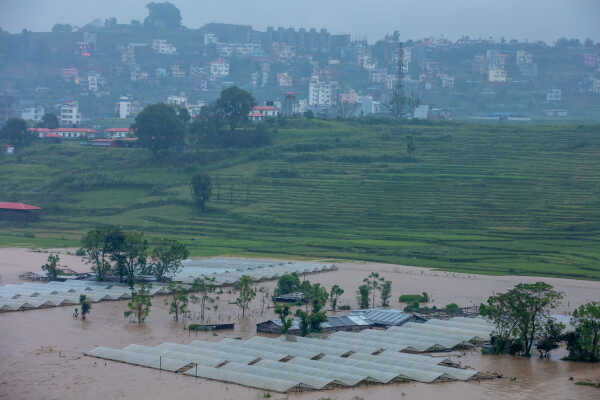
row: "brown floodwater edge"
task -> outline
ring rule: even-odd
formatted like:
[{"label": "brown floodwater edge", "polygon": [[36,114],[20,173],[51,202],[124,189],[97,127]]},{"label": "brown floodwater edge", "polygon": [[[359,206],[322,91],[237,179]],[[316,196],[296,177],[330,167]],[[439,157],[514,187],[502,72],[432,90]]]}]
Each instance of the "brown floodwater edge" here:
[{"label": "brown floodwater edge", "polygon": [[[166,372],[87,357],[82,354],[98,346],[121,348],[133,343],[153,346],[167,341],[185,344],[197,339],[220,340],[225,337],[247,338],[256,334],[256,323],[274,317],[273,311],[262,304],[264,295],[258,294],[246,318],[241,319],[239,309],[231,304],[235,296],[225,288],[218,301],[219,308],[208,312],[209,323],[235,321],[235,329],[230,331],[189,333],[181,322],[177,323],[170,318],[164,296],[154,297],[152,310],[145,324],[136,325],[123,317],[128,301],[95,302],[88,321],[72,320],[72,306],[0,314],[0,399],[125,399],[146,398],[191,399],[264,399],[264,391]],[[528,359],[519,357],[481,355],[477,350],[453,355],[454,360],[482,371],[497,371],[505,378],[487,381],[438,383],[434,384],[402,383],[286,394],[271,393],[273,399],[396,399],[400,398],[457,400],[469,399],[600,399],[600,390],[590,386],[575,385],[576,381],[600,380],[600,365],[560,361],[561,351],[554,352],[552,360]],[[428,292],[432,298],[430,305],[443,306],[451,302],[464,306],[479,304],[492,294],[505,290],[520,282],[546,281],[565,293],[565,299],[558,311],[569,312],[582,303],[600,299],[600,282],[538,277],[490,276],[445,272],[422,268],[372,263],[337,263],[338,271],[310,275],[306,278],[329,287],[336,283],[346,290],[339,303],[356,306],[356,289],[371,271],[376,271],[393,282],[393,307],[400,307],[396,300],[400,294]],[[45,253],[33,253],[25,249],[0,249],[0,274],[6,284],[5,277],[15,276],[24,271],[38,270],[47,257]],[[86,270],[90,268],[79,257],[67,258],[66,265]],[[272,292],[276,282],[263,282],[256,285],[267,293]],[[197,318],[200,306],[191,304],[192,315]]]}]

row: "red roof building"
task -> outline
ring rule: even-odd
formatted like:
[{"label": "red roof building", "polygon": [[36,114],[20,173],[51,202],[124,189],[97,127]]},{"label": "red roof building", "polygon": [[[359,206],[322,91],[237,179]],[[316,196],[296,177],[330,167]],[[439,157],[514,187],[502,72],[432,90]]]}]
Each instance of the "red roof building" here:
[{"label": "red roof building", "polygon": [[10,202],[0,202],[0,210],[22,211],[42,210],[41,209],[41,208],[36,206],[30,205],[24,203]]}]

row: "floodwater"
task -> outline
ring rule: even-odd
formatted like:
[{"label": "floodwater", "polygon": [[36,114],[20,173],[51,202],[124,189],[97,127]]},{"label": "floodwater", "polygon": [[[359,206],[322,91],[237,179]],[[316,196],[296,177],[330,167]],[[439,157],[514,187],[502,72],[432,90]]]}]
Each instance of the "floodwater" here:
[{"label": "floodwater", "polygon": [[[121,348],[132,343],[155,345],[165,341],[187,343],[196,339],[219,340],[225,337],[249,337],[255,335],[255,322],[274,317],[262,293],[258,293],[248,317],[239,320],[239,310],[230,303],[234,297],[225,290],[219,296],[218,309],[207,312],[211,321],[236,321],[236,330],[217,333],[217,337],[210,333],[188,334],[183,328],[183,322],[176,323],[170,319],[163,297],[154,297],[152,310],[146,324],[139,326],[124,319],[127,301],[95,303],[88,321],[72,320],[72,307],[53,308],[0,314],[0,399],[131,399],[135,398],[202,399],[264,399],[264,391],[87,357],[82,354],[98,345]],[[453,356],[457,361],[483,371],[494,371],[502,374],[505,378],[478,382],[454,382],[434,384],[407,383],[287,394],[272,394],[272,399],[426,399],[460,400],[469,399],[600,399],[600,389],[575,385],[576,380],[591,379],[600,380],[600,365],[560,361],[561,351],[554,352],[552,360],[527,359],[508,356],[484,356],[474,351]],[[307,279],[324,284],[327,288],[336,283],[346,290],[341,300],[342,304],[356,305],[355,292],[362,279],[372,271],[376,271],[393,282],[394,299],[400,294],[427,291],[433,299],[431,303],[441,307],[452,301],[460,305],[478,304],[494,292],[503,291],[522,281],[536,281],[542,278],[496,277],[449,273],[420,268],[368,263],[341,263],[338,271],[308,275]],[[557,279],[542,279],[565,292],[565,300],[560,312],[567,312],[579,304],[600,298],[600,282],[592,282]],[[18,249],[0,249],[0,275],[12,276],[19,271],[37,270],[47,256]],[[273,291],[274,281],[257,284],[266,292]],[[199,311],[198,305],[191,305],[191,311],[196,319]],[[79,268],[87,267],[79,260]]]}]

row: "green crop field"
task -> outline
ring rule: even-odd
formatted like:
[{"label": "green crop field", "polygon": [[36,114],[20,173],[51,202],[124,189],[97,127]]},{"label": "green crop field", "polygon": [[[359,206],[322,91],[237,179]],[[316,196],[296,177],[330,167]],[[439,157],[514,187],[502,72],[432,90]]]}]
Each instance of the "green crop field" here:
[{"label": "green crop field", "polygon": [[[467,124],[397,125],[350,122],[300,121],[279,129],[270,146],[256,149],[219,149],[173,155],[169,160],[155,160],[143,149],[90,148],[77,144],[39,144],[25,150],[20,157],[0,157],[0,201],[22,201],[43,207],[42,220],[24,226],[0,221],[0,246],[77,246],[84,231],[100,224],[117,224],[127,229],[144,231],[150,238],[171,237],[184,241],[195,255],[237,254],[355,259],[433,267],[453,271],[495,274],[524,274],[600,280],[600,130],[598,126],[471,125]],[[192,175],[202,171],[213,177],[213,196],[205,213],[195,211],[188,185]],[[413,136],[416,150],[412,158],[406,154],[407,135]]]}]

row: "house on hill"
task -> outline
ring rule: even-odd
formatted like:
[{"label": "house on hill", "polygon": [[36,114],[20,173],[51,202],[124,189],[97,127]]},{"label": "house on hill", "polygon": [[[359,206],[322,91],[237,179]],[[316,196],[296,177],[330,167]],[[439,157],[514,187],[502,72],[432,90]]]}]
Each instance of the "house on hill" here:
[{"label": "house on hill", "polygon": [[0,220],[23,221],[30,221],[39,219],[41,208],[39,207],[23,203],[13,202],[0,202]]}]

